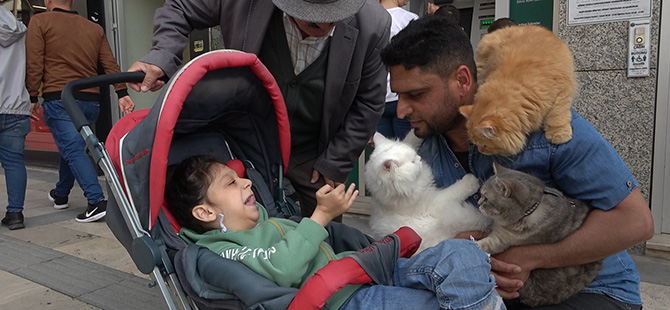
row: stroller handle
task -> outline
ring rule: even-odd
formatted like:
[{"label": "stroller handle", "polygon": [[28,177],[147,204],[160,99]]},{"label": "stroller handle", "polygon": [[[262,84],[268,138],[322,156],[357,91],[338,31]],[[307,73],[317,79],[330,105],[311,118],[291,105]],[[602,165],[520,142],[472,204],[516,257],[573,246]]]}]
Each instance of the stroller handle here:
[{"label": "stroller handle", "polygon": [[129,82],[140,82],[144,79],[145,73],[140,71],[135,72],[123,72],[96,76],[70,81],[64,87],[62,91],[62,102],[67,113],[78,131],[81,131],[81,127],[89,125],[88,121],[76,102],[74,96],[74,92],[84,89],[95,87],[101,87],[116,83]]}]

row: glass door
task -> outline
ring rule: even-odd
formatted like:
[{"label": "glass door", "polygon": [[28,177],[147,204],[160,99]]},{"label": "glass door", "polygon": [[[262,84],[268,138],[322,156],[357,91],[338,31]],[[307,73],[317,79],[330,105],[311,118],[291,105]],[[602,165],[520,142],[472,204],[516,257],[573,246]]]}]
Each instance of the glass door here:
[{"label": "glass door", "polygon": [[670,108],[670,7],[662,4],[661,11],[661,20],[659,45],[657,88],[655,136],[651,196],[651,205],[654,221],[656,233],[661,233],[670,234],[670,194],[667,190],[670,184]]}]

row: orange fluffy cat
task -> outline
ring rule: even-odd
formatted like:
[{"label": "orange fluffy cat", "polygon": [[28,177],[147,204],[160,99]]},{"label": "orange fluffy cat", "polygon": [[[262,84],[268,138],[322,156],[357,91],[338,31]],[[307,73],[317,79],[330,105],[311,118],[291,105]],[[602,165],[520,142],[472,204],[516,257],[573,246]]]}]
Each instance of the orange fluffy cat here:
[{"label": "orange fluffy cat", "polygon": [[551,143],[560,144],[569,141],[572,136],[570,105],[576,85],[574,77],[573,60],[569,47],[550,31],[542,26],[528,25],[502,28],[484,36],[478,45],[476,62],[479,81],[480,85],[473,104],[461,107],[460,112],[468,118],[467,127],[469,137],[482,153],[509,156],[519,153],[525,145],[527,135],[543,127],[547,138]]}]

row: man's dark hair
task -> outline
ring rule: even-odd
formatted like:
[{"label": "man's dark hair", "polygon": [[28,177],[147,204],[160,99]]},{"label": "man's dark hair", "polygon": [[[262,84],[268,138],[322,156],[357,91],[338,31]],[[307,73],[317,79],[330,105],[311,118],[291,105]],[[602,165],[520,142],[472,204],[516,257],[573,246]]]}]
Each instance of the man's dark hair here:
[{"label": "man's dark hair", "polygon": [[464,31],[447,17],[430,15],[426,15],[412,22],[392,38],[390,43],[381,53],[382,60],[387,67],[402,65],[408,70],[418,66],[423,71],[437,74],[446,79],[461,65],[465,65],[470,69],[472,77],[476,82],[476,67],[471,43]]},{"label": "man's dark hair", "polygon": [[177,164],[172,165],[168,167],[166,185],[164,197],[166,202],[167,207],[179,224],[183,227],[191,229],[201,234],[208,230],[192,214],[192,209],[196,206],[206,201],[207,195],[207,191],[213,180],[213,173],[212,168],[216,163],[224,164],[214,158],[207,156],[192,156]]},{"label": "man's dark hair", "polygon": [[453,0],[435,0],[431,1],[428,1],[434,3],[436,5],[441,7],[442,6],[451,4],[455,1]]},{"label": "man's dark hair", "polygon": [[491,23],[491,25],[487,29],[487,33],[490,33],[494,31],[502,28],[514,26],[518,25],[518,23],[514,20],[510,18],[500,18]]},{"label": "man's dark hair", "polygon": [[434,15],[439,16],[447,16],[452,18],[455,23],[460,25],[461,19],[461,17],[459,9],[452,5],[444,5],[434,12]]}]

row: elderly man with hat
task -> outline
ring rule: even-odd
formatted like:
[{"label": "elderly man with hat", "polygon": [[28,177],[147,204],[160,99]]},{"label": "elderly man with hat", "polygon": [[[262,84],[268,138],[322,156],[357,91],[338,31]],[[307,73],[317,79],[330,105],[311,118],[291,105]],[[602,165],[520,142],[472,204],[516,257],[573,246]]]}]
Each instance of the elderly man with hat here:
[{"label": "elderly man with hat", "polygon": [[158,78],[173,75],[181,63],[181,55],[188,41],[188,34],[194,30],[220,25],[225,47],[255,53],[274,76],[285,98],[291,126],[292,143],[289,169],[286,175],[298,193],[303,216],[310,216],[316,206],[315,192],[325,183],[335,186],[344,182],[374,131],[384,109],[387,70],[380,59],[380,50],[389,43],[391,18],[385,9],[375,0],[168,0],[155,14],[154,23],[153,46],[149,54],[131,66],[130,71],[144,71],[146,76],[143,82],[130,85],[137,91],[158,90],[164,83]]}]

